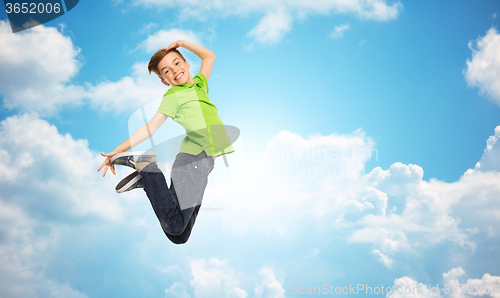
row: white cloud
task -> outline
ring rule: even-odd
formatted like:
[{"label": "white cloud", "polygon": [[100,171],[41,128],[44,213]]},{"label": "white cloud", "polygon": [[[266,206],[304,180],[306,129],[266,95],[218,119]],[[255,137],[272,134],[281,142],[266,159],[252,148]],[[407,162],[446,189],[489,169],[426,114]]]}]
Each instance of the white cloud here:
[{"label": "white cloud", "polygon": [[381,252],[381,251],[377,249],[373,249],[372,252],[374,254],[379,257],[379,261],[381,261],[383,265],[387,267],[387,268],[391,268],[394,261],[394,260],[389,257],[385,254]]},{"label": "white cloud", "polygon": [[[461,280],[466,273],[460,268],[458,268],[459,273],[457,276],[453,276],[453,274],[443,274],[444,279],[445,283],[450,285],[450,290],[449,290],[452,294],[449,296],[455,298],[462,297],[472,297],[476,296],[498,298],[500,297],[500,276],[493,276],[487,273],[483,275],[482,279],[467,279],[465,282]],[[467,294],[461,294],[460,289],[457,294],[453,294],[453,289],[452,284],[458,285],[459,281],[461,286],[466,289]],[[456,268],[450,271],[457,270]]]},{"label": "white cloud", "polygon": [[210,258],[208,262],[203,259],[195,260],[190,262],[192,278],[190,281],[190,285],[194,288],[195,297],[228,297],[247,298],[247,293],[239,287],[239,282],[238,277],[232,269],[228,266],[228,261],[215,258]]},{"label": "white cloud", "polygon": [[[420,166],[396,163],[386,170],[376,168],[364,175],[364,167],[368,159],[375,156],[374,142],[359,130],[347,135],[312,136],[306,139],[286,131],[281,131],[267,143],[261,156],[254,154],[236,164],[228,157],[234,180],[212,179],[204,200],[225,210],[215,217],[200,217],[195,231],[219,224],[224,227],[219,232],[225,237],[244,235],[246,240],[267,235],[274,237],[301,235],[312,231],[335,233],[348,249],[355,243],[367,243],[372,256],[388,268],[398,268],[400,253],[420,254],[425,248],[441,244],[455,245],[469,254],[480,241],[498,241],[496,230],[500,225],[500,173],[496,171],[470,170],[453,184],[435,180],[423,181],[424,171]],[[129,222],[146,229],[147,240],[141,239],[139,255],[159,255],[143,253],[145,241],[159,250],[170,243],[166,240],[150,207],[143,214],[131,216],[118,202],[112,188],[121,177],[103,180],[96,170],[102,160],[98,154],[90,151],[86,140],[74,140],[69,134],[61,135],[55,127],[31,114],[9,117],[2,122],[0,132],[0,188],[0,275],[5,276],[6,293],[14,293],[18,284],[27,284],[24,297],[43,290],[52,283],[58,290],[72,292],[66,296],[83,295],[71,289],[72,280],[66,284],[46,277],[43,269],[55,245],[69,241],[63,233],[64,227],[77,221],[87,223],[103,222],[116,226]],[[214,258],[191,261],[191,280],[177,281],[165,291],[165,284],[160,288],[168,296],[194,293],[194,297],[247,297],[250,290],[261,297],[282,295],[283,282],[271,269],[263,266],[257,283],[250,285],[243,273],[230,267],[229,262]],[[178,277],[185,273],[171,260],[163,261],[157,272]],[[314,246],[323,249],[323,237],[314,237],[320,240],[299,253],[309,252]],[[403,279],[398,284],[419,285],[411,280]],[[144,193],[139,191],[125,196],[136,195],[144,202]],[[45,230],[50,232],[39,236],[34,230]],[[156,257],[143,265],[153,267]],[[25,275],[11,273],[21,267]],[[496,281],[496,277],[486,276],[482,279]],[[88,188],[79,190],[83,180]],[[224,161],[217,159],[216,170]],[[314,249],[315,260],[322,259]],[[308,253],[307,262],[313,261]],[[193,234],[194,241],[201,239]]]},{"label": "white cloud", "polygon": [[175,282],[170,288],[165,290],[165,298],[171,297],[180,298],[192,298],[190,297],[192,296],[187,293],[187,288],[186,284],[178,282]]},{"label": "white cloud", "polygon": [[332,32],[330,33],[330,37],[334,38],[335,39],[343,36],[343,35],[345,31],[350,29],[350,25],[348,24],[344,24],[342,25],[336,26]]},{"label": "white cloud", "polygon": [[500,171],[500,126],[495,127],[495,134],[489,137],[487,141],[487,145],[482,156],[480,161],[476,165],[474,170],[489,171]]},{"label": "white cloud", "polygon": [[[110,111],[122,113],[134,111],[150,102],[161,99],[169,87],[165,86],[154,73],[149,74],[148,67],[148,62],[136,62],[131,69],[131,75],[124,77],[116,82],[108,81],[104,81],[94,85],[90,84],[86,84],[88,97],[91,101],[91,105],[104,111]],[[142,42],[137,47],[149,53],[153,53],[162,48],[166,47],[171,43],[181,39],[196,44],[202,45],[201,39],[193,32],[189,30],[174,29],[168,30],[160,30],[149,36]],[[196,75],[199,71],[201,66],[197,61],[190,61],[189,56],[192,54],[183,48],[177,48],[188,61],[190,67],[189,72],[192,77]]]},{"label": "white cloud", "polygon": [[[91,105],[104,111],[123,112],[130,112],[136,110],[150,102],[161,99],[169,87],[165,86],[154,73],[149,74],[148,67],[148,62],[137,62],[131,67],[131,76],[126,76],[116,82],[108,81],[101,82],[95,85],[87,84],[88,96],[91,101]],[[174,29],[169,30],[160,30],[149,36],[142,42],[137,47],[149,53],[153,53],[162,48],[166,47],[171,43],[181,39],[196,44],[202,45],[201,39],[193,32],[188,30]],[[196,75],[199,71],[201,66],[197,61],[190,61],[189,56],[191,53],[182,48],[177,48],[188,61],[190,67],[189,72],[192,77]]]},{"label": "white cloud", "polygon": [[[297,228],[309,224],[317,224],[318,219],[329,226],[342,215],[345,203],[350,200],[355,181],[363,174],[365,162],[369,159],[374,146],[373,141],[365,136],[364,132],[360,130],[348,135],[312,136],[307,139],[287,131],[281,131],[269,141],[262,155],[255,160],[250,160],[254,155],[243,158],[239,165],[231,160],[231,155],[227,157],[232,165],[230,169],[234,180],[227,179],[206,191],[214,194],[211,203],[227,210],[221,217],[225,227],[241,235],[248,232],[263,234],[289,234]],[[376,202],[379,198],[367,198],[376,208],[383,208],[383,203]],[[254,194],[256,185],[258,185],[259,195]],[[242,154],[234,153],[233,157],[237,158]],[[215,177],[212,181],[222,181]]]},{"label": "white cloud", "polygon": [[428,182],[422,181],[421,168],[395,164],[388,170],[375,169],[369,174],[363,178],[368,186],[375,187],[388,197],[388,209],[394,210],[385,215],[367,214],[354,223],[349,242],[370,243],[387,256],[391,256],[396,251],[417,251],[421,248],[432,246],[444,242],[449,242],[474,252],[477,243],[470,238],[480,230],[484,236],[493,238],[494,232],[493,227],[500,227],[500,205],[497,199],[500,195],[500,174],[496,172],[469,171],[456,182],[452,183],[446,183],[432,179]]},{"label": "white cloud", "polygon": [[[83,87],[71,85],[69,81],[78,71],[81,65],[79,57],[80,49],[75,46],[69,37],[65,36],[55,28],[41,25],[26,31],[13,34],[3,34],[0,43],[0,94],[3,98],[3,105],[7,108],[11,109],[15,108],[30,111],[37,111],[41,113],[52,113],[63,105],[79,105],[86,92]],[[0,31],[8,30],[10,27],[7,21],[0,21]]]},{"label": "white cloud", "polygon": [[[97,153],[89,150],[87,140],[74,140],[70,134],[60,134],[56,127],[34,114],[24,114],[5,118],[0,124],[0,228],[0,297],[88,297],[71,286],[77,281],[65,278],[58,281],[58,268],[66,266],[70,266],[94,250],[92,246],[98,243],[100,253],[106,250],[106,239],[99,238],[97,231],[106,235],[108,229],[122,225],[122,231],[128,228],[127,223],[135,221],[122,221],[128,215],[122,204],[135,195],[143,197],[140,193],[117,195],[113,188],[124,175],[121,169],[117,168],[117,175],[108,174],[104,179],[97,169],[104,159]],[[72,258],[66,258],[64,254],[67,247],[72,247]],[[142,216],[136,207],[132,213],[136,216]],[[76,240],[84,247],[79,247],[71,242]]]},{"label": "white cloud", "polygon": [[[123,78],[116,82],[108,81],[101,82],[95,85],[87,84],[88,94],[91,100],[90,104],[95,108],[104,111],[109,111],[117,113],[122,113],[134,111],[146,104],[152,101],[161,99],[169,87],[162,84],[159,78],[153,73],[149,74],[146,61],[132,65],[132,74]],[[190,63],[191,67],[190,71],[195,70],[196,65]]]},{"label": "white cloud", "polygon": [[[432,181],[428,185],[428,191],[434,192],[442,203],[440,207],[451,216],[453,216],[463,229],[472,229],[476,228],[484,234],[491,235],[491,226],[498,228],[500,225],[500,202],[498,199],[500,196],[500,173],[492,171],[485,172],[470,170],[456,182],[448,184],[443,182]],[[490,237],[492,241],[496,238]]]},{"label": "white cloud", "polygon": [[392,288],[392,293],[388,294],[386,298],[408,297],[425,298],[436,298],[441,297],[441,295],[438,288],[431,285],[430,289],[426,284],[418,283],[414,280],[408,277],[401,277],[403,278],[396,279]]},{"label": "white cloud", "polygon": [[484,232],[486,235],[486,237],[492,238],[496,236],[496,229],[491,226],[486,226],[484,230]]},{"label": "white cloud", "polygon": [[449,297],[453,298],[480,297],[489,297],[496,298],[500,297],[500,277],[491,275],[487,273],[480,279],[465,279],[467,275],[465,271],[460,267],[451,269],[447,272],[442,274],[443,278],[442,283],[432,283],[429,287],[406,276],[395,280],[392,293],[387,296],[388,298],[405,297]]},{"label": "white cloud", "polygon": [[[103,160],[102,156],[90,151],[86,140],[75,140],[68,134],[60,135],[56,127],[41,119],[35,114],[26,114],[13,116],[3,120],[0,124],[0,145],[2,158],[0,162],[0,187],[2,191],[1,199],[7,202],[11,202],[23,206],[24,210],[33,216],[50,220],[66,220],[74,218],[98,218],[115,221],[122,219],[122,210],[113,189],[108,185],[104,186],[102,177],[97,174],[97,169]],[[111,175],[107,183],[117,183],[118,177]]]},{"label": "white cloud", "polygon": [[[304,0],[252,1],[235,0],[237,1],[224,0],[199,2],[195,0],[175,2],[164,0],[133,0],[132,4],[155,8],[160,7],[179,8],[179,19],[195,18],[201,20],[206,20],[211,17],[215,18],[233,16],[247,16],[255,13],[264,15],[260,22],[247,34],[259,43],[269,44],[278,43],[292,27],[293,19],[298,18],[303,19],[312,14],[326,15],[331,14],[353,14],[362,19],[381,21],[393,20],[398,16],[403,7],[399,1],[376,0],[354,0],[350,1],[338,0],[303,1]],[[254,47],[250,45],[248,50]]]},{"label": "white cloud", "polygon": [[258,42],[264,44],[272,44],[276,43],[281,40],[284,35],[291,30],[292,26],[292,21],[290,15],[286,13],[280,12],[270,12],[265,15],[257,25],[257,26],[247,33],[247,35],[253,38]]},{"label": "white cloud", "polygon": [[67,297],[82,298],[87,296],[73,289],[69,284],[61,283],[51,280],[44,274],[43,269],[47,255],[50,249],[57,237],[57,233],[52,233],[41,236],[36,233],[34,229],[43,230],[51,230],[49,225],[41,225],[34,219],[32,214],[25,212],[19,207],[20,203],[16,202],[9,203],[4,201],[5,195],[3,187],[0,199],[0,297],[38,297],[42,296],[51,297],[58,297],[62,298]]},{"label": "white cloud", "polygon": [[467,83],[472,86],[479,87],[480,93],[489,97],[494,102],[500,106],[500,35],[494,27],[493,27],[488,30],[485,36],[478,38],[475,43],[469,41],[469,47],[472,51],[472,60],[467,59],[467,68],[464,72]]},{"label": "white cloud", "polygon": [[398,1],[393,3],[392,5],[388,5],[386,1],[369,0],[371,1],[357,1],[357,8],[356,12],[363,18],[367,19],[371,19],[379,21],[385,21],[389,20],[396,19],[403,8],[402,4]]},{"label": "white cloud", "polygon": [[[395,256],[400,252],[418,254],[423,249],[446,243],[459,247],[469,253],[474,252],[478,241],[496,241],[495,230],[500,224],[500,172],[468,170],[457,182],[448,183],[432,179],[424,181],[424,170],[417,165],[396,163],[386,170],[377,167],[365,176],[363,169],[373,150],[373,142],[360,131],[347,135],[316,136],[306,139],[286,131],[280,131],[267,145],[261,156],[246,156],[240,164],[235,164],[228,155],[233,180],[213,185],[206,195],[208,200],[216,206],[222,206],[226,211],[218,218],[223,222],[222,226],[238,235],[292,235],[300,232],[303,226],[319,226],[323,229],[336,229],[344,235],[343,240],[350,244],[355,243],[372,244],[371,253],[388,268],[394,267],[399,261]],[[491,159],[484,158],[483,167],[491,168]],[[491,150],[495,150],[494,140],[490,137]],[[254,190],[257,185],[259,191],[256,197]],[[233,158],[241,153],[235,152]]]},{"label": "white cloud", "polygon": [[276,277],[273,270],[267,267],[263,267],[259,272],[263,279],[260,283],[256,284],[254,289],[255,297],[267,297],[278,298],[285,297],[285,290],[282,285],[283,281],[279,281]]},{"label": "white cloud", "polygon": [[[241,274],[234,271],[229,265],[229,261],[212,257],[207,261],[204,259],[194,260],[190,262],[191,273],[192,277],[190,284],[194,291],[195,297],[235,297],[244,298],[248,297],[247,292],[240,287]],[[262,298],[269,297],[276,298],[285,297],[285,290],[282,285],[284,281],[277,278],[273,270],[267,266],[263,266],[258,273],[261,279],[254,287],[254,297]],[[186,292],[182,285],[177,284],[175,289],[182,288],[182,292]]]},{"label": "white cloud", "polygon": [[451,206],[458,202],[449,197],[449,200],[443,199],[439,187],[433,187],[437,182],[426,182],[422,180],[423,172],[420,167],[413,165],[404,165],[399,162],[391,166],[389,170],[385,171],[377,168],[363,178],[363,183],[367,186],[375,187],[379,191],[387,195],[388,208],[394,210],[385,215],[367,214],[355,224],[360,227],[353,233],[349,241],[374,244],[385,253],[393,252],[401,250],[410,250],[419,247],[432,246],[443,241],[451,241],[474,250],[474,244],[468,240],[465,232],[459,228],[457,220],[449,214]]},{"label": "white cloud", "polygon": [[[198,45],[202,45],[201,41],[197,34],[190,30],[185,30],[175,28],[168,30],[160,30],[151,35],[149,35],[147,39],[138,46],[143,49],[149,53],[154,53],[162,48],[167,47],[169,44],[178,40],[184,40]],[[182,51],[182,47],[178,49]]]},{"label": "white cloud", "polygon": [[142,34],[148,34],[154,29],[158,28],[159,25],[155,23],[150,23],[143,25],[143,26],[138,32]]},{"label": "white cloud", "polygon": [[[70,38],[55,28],[41,25],[29,30],[14,34],[4,34],[0,42],[0,94],[3,98],[3,104],[6,108],[24,111],[35,111],[42,116],[54,114],[64,106],[75,106],[82,105],[86,99],[93,108],[116,113],[131,112],[136,110],[145,104],[161,98],[168,88],[160,82],[157,76],[148,72],[147,62],[138,62],[131,67],[131,74],[116,81],[103,81],[95,84],[87,83],[83,86],[70,85],[71,78],[77,74],[82,64],[79,57],[80,50],[73,44]],[[138,46],[148,52],[155,51],[162,47],[168,46],[167,42],[173,42],[181,38],[197,44],[202,44],[194,32],[175,29],[169,31],[161,30],[150,36]],[[192,77],[198,73],[200,66],[198,62],[190,62],[190,70]],[[0,20],[0,30],[8,27],[8,23]]]},{"label": "white cloud", "polygon": [[[386,171],[376,168],[362,179],[361,189],[365,190],[352,200],[358,201],[357,210],[347,209],[342,218],[348,222],[354,222],[353,229],[349,242],[371,243],[379,253],[382,262],[396,251],[412,251],[446,241],[474,251],[477,244],[470,238],[479,232],[484,236],[482,241],[487,238],[495,239],[495,227],[500,226],[500,204],[497,198],[500,197],[500,177],[497,154],[498,148],[497,140],[500,133],[500,128],[496,127],[494,135],[488,140],[484,155],[475,170],[469,170],[455,183],[447,183],[432,179],[428,182],[423,181],[423,171],[419,166],[395,163]],[[372,188],[373,197],[378,199],[381,212],[386,201],[387,214],[366,213],[372,210],[366,203],[366,191]]]}]

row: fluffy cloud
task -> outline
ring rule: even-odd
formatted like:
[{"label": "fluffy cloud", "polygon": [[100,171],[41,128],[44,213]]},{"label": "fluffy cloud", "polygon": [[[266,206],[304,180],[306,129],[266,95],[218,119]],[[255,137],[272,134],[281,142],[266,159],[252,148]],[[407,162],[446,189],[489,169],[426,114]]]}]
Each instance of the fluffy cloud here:
[{"label": "fluffy cloud", "polygon": [[355,230],[349,240],[350,242],[371,243],[383,252],[388,253],[402,250],[409,250],[419,247],[431,246],[444,241],[451,241],[463,246],[474,248],[474,244],[467,240],[467,234],[458,227],[458,222],[450,213],[451,206],[458,203],[458,198],[452,196],[444,200],[441,188],[434,187],[434,183],[444,186],[441,182],[426,182],[422,180],[423,172],[420,167],[413,165],[404,165],[398,162],[385,171],[377,168],[363,178],[364,185],[375,188],[387,196],[387,207],[390,211],[385,215],[367,214],[354,223]]},{"label": "fluffy cloud", "polygon": [[[5,297],[87,297],[74,289],[70,285],[49,279],[44,273],[47,262],[51,259],[50,252],[58,242],[67,225],[89,222],[119,222],[123,217],[122,207],[118,202],[109,181],[105,182],[96,172],[102,158],[88,149],[87,140],[74,140],[69,134],[61,135],[54,126],[38,118],[36,114],[25,114],[7,118],[0,123],[0,188],[2,192],[0,196],[0,296]],[[117,182],[118,177],[111,177],[111,184]]]},{"label": "fluffy cloud", "polygon": [[[197,221],[192,240],[179,251],[172,250],[162,255],[165,245],[172,245],[166,240],[150,207],[145,202],[143,212],[134,206],[129,213],[116,198],[112,188],[121,176],[104,180],[95,172],[102,159],[89,149],[86,140],[74,140],[69,134],[61,135],[54,126],[32,114],[25,114],[5,119],[0,126],[0,188],[0,278],[1,296],[32,296],[58,292],[70,297],[84,297],[71,287],[76,279],[58,281],[46,274],[44,268],[56,271],[47,261],[72,239],[68,235],[77,233],[79,224],[93,226],[85,232],[103,236],[102,226],[112,226],[121,231],[131,229],[126,223],[144,228],[140,235],[119,243],[120,249],[111,251],[123,253],[124,247],[134,247],[133,255],[147,256],[135,261],[149,271],[159,266],[158,273],[177,277],[166,291],[163,284],[161,290],[166,296],[225,297],[247,297],[252,289],[256,297],[284,295],[283,281],[289,276],[280,276],[266,266],[255,272],[246,272],[231,268],[229,261],[216,258],[191,260],[188,270],[182,270],[176,262],[199,250],[200,233],[211,225],[221,229],[214,235],[207,232],[208,237],[234,238],[243,243],[264,237],[292,239],[294,235],[314,237],[313,247],[321,246],[326,236],[338,235],[344,249],[351,249],[357,243],[368,244],[367,252],[392,271],[400,268],[400,253],[420,255],[426,248],[442,244],[455,246],[469,254],[481,243],[497,244],[500,224],[500,173],[495,170],[470,170],[456,182],[448,183],[436,180],[423,181],[424,171],[420,166],[395,163],[387,171],[377,167],[366,175],[364,168],[367,161],[376,156],[373,141],[360,130],[347,135],[312,136],[307,139],[287,131],[281,131],[267,143],[263,153],[244,156],[240,147],[228,157],[231,175],[221,180],[212,175],[205,199],[213,206],[223,207],[225,211],[212,218],[205,213]],[[496,276],[484,275],[482,279],[473,283],[494,284],[499,281]],[[406,277],[397,281],[395,285],[420,285],[415,281]],[[224,173],[223,160],[217,158],[215,176]],[[115,260],[116,264],[132,262],[129,255],[121,255]],[[123,197],[137,196],[144,204],[144,192],[134,191]],[[484,157],[480,167],[491,168],[490,159]],[[460,270],[454,270],[447,278],[461,278]],[[326,262],[323,255],[315,248],[314,258]],[[94,244],[82,242],[84,252]],[[132,266],[134,271],[124,271],[128,275],[142,271]],[[228,252],[217,245],[217,252],[223,255]],[[251,248],[243,248],[242,253],[251,253]],[[302,252],[289,251],[294,257]],[[183,277],[184,271],[190,273],[190,278]],[[104,245],[98,244],[99,256]],[[276,251],[287,249],[277,245]],[[309,256],[306,262],[315,262]],[[173,259],[162,259],[165,255]],[[495,151],[496,141],[491,148]],[[202,252],[211,255],[213,251]]]},{"label": "fluffy cloud", "polygon": [[332,32],[330,33],[330,37],[335,38],[337,38],[342,37],[345,31],[350,29],[350,25],[348,24],[344,24],[342,25],[336,26]]},{"label": "fluffy cloud", "polygon": [[[235,272],[230,266],[228,261],[212,257],[208,261],[204,259],[194,260],[190,262],[191,276],[190,284],[194,291],[196,297],[237,297],[244,298],[248,297],[247,292],[240,287],[240,281],[243,277],[241,273]],[[282,285],[283,281],[277,278],[272,268],[264,266],[258,272],[259,277],[255,276],[254,278],[261,278],[260,282],[255,283],[254,292],[254,297],[271,297],[276,298],[285,297],[285,290]],[[247,275],[246,279],[250,278]]]},{"label": "fluffy cloud", "polygon": [[436,298],[441,297],[439,290],[437,288],[429,287],[427,285],[420,283],[408,277],[403,277],[395,280],[394,285],[386,297],[390,298],[405,297],[428,298]]},{"label": "fluffy cloud", "polygon": [[467,83],[472,86],[478,87],[481,93],[486,95],[494,102],[500,105],[500,35],[494,27],[488,30],[485,36],[478,38],[475,43],[469,41],[469,47],[472,51],[472,59],[467,61],[467,68],[464,72]]},{"label": "fluffy cloud", "polygon": [[[360,131],[347,135],[314,136],[306,139],[286,131],[282,131],[269,141],[262,155],[254,160],[250,155],[237,162],[238,153],[227,157],[231,166],[231,180],[215,185],[207,193],[212,203],[228,211],[220,216],[224,227],[240,235],[252,234],[270,235],[274,234],[289,235],[302,232],[301,227],[320,226],[324,229],[335,229],[345,235],[343,239],[348,243],[361,243],[370,244],[372,253],[385,267],[392,268],[397,262],[396,256],[398,252],[415,253],[438,244],[447,243],[460,247],[465,251],[474,252],[477,246],[477,239],[496,241],[497,230],[500,225],[500,202],[500,172],[468,170],[457,182],[448,183],[432,179],[425,182],[423,169],[417,165],[396,163],[386,170],[377,167],[367,174],[363,173],[365,162],[376,155],[373,142]],[[494,136],[488,141],[488,147],[481,163],[482,169],[491,169],[496,161],[491,153],[496,150],[497,129]],[[254,192],[257,187],[259,195]],[[211,181],[222,181],[216,178]],[[211,197],[212,192],[216,198]]]},{"label": "fluffy cloud", "polygon": [[104,81],[95,85],[87,84],[88,94],[91,100],[90,104],[94,107],[106,111],[117,113],[122,113],[134,111],[140,108],[151,101],[161,99],[167,88],[154,73],[150,74],[148,73],[146,61],[132,65],[132,75],[124,77],[118,81]]},{"label": "fluffy cloud", "polygon": [[[0,40],[0,87],[0,93],[3,97],[3,105],[10,109],[17,108],[23,110],[52,113],[64,104],[76,105],[81,104],[81,100],[85,95],[85,89],[68,83],[78,71],[81,65],[79,57],[80,49],[73,44],[71,39],[53,27],[38,26],[27,31],[14,34],[3,34]],[[0,21],[0,31],[8,31],[10,27],[7,21]]]},{"label": "fluffy cloud", "polygon": [[[226,222],[224,226],[236,233],[242,235],[248,232],[263,234],[289,234],[297,228],[310,224],[318,224],[318,220],[328,226],[332,226],[334,221],[342,215],[345,203],[350,208],[349,202],[355,181],[363,174],[365,162],[371,158],[374,142],[359,130],[348,135],[313,136],[307,139],[287,131],[281,131],[269,141],[264,151],[257,159],[253,160],[254,154],[243,156],[239,153],[230,154],[227,158],[230,164],[231,178],[223,180],[214,177],[213,181],[224,181],[219,184],[214,184],[209,192],[216,194],[213,203],[228,210],[220,218]],[[377,198],[367,198],[376,208],[384,208],[383,202],[379,203]],[[384,212],[379,209],[372,212]],[[256,196],[255,189],[259,190]]]},{"label": "fluffy cloud", "polygon": [[260,283],[257,283],[254,289],[255,297],[269,297],[278,298],[285,297],[285,290],[282,285],[283,281],[279,281],[276,277],[273,270],[267,267],[263,267],[259,272],[263,279]]},{"label": "fluffy cloud", "polygon": [[[87,83],[83,86],[77,86],[70,83],[72,77],[77,74],[82,64],[79,55],[80,50],[73,43],[70,38],[56,28],[40,25],[26,31],[14,34],[5,34],[0,41],[0,94],[3,98],[3,104],[6,108],[24,111],[35,111],[42,116],[54,114],[63,106],[75,106],[82,105],[84,100],[88,100],[91,106],[95,108],[116,113],[135,111],[145,104],[161,98],[168,88],[162,84],[156,75],[148,73],[147,62],[138,62],[131,67],[131,74],[116,81],[102,81],[95,84]],[[165,41],[172,40],[184,39],[197,43],[201,43],[198,37],[192,32],[175,29],[168,31],[159,31],[149,37],[137,47],[150,52],[166,46]],[[4,21],[0,21],[0,30],[9,30],[10,26]],[[200,64],[191,62],[191,71],[198,72]]]},{"label": "fluffy cloud", "polygon": [[475,296],[496,298],[500,297],[500,277],[491,275],[487,273],[480,279],[466,279],[466,272],[460,267],[451,269],[447,272],[442,274],[443,278],[442,283],[427,285],[420,283],[406,276],[395,280],[392,292],[387,296],[388,298],[405,297],[449,297],[456,298],[477,297]]},{"label": "fluffy cloud", "polygon": [[379,260],[382,264],[388,268],[391,268],[392,264],[393,264],[394,260],[389,257],[378,249],[373,249],[372,252],[374,254],[377,256],[378,256]]},{"label": "fluffy cloud", "polygon": [[[391,267],[392,263],[389,257],[398,251],[418,251],[422,248],[433,246],[439,243],[446,242],[453,243],[474,253],[477,245],[473,238],[474,234],[481,233],[483,241],[487,237],[496,242],[495,232],[500,226],[500,204],[498,200],[500,193],[500,173],[493,171],[477,171],[469,170],[457,181],[453,183],[447,183],[432,179],[428,182],[422,180],[423,172],[420,167],[412,165],[405,165],[396,163],[386,171],[376,168],[362,179],[364,185],[377,189],[379,197],[387,198],[387,214],[364,214],[360,211],[359,220],[347,222],[346,226],[351,223],[353,231],[348,242],[369,243],[376,247],[374,252],[387,267]],[[353,219],[352,214],[347,213],[344,217]],[[485,168],[489,167],[490,163],[485,163]]]},{"label": "fluffy cloud", "polygon": [[495,127],[495,134],[489,137],[487,141],[487,145],[482,156],[480,161],[476,165],[474,170],[489,171],[500,171],[500,126]]},{"label": "fluffy cloud", "polygon": [[[157,76],[153,73],[149,74],[147,66],[149,62],[138,62],[133,65],[131,69],[131,75],[124,77],[116,82],[110,81],[104,81],[94,85],[90,84],[86,84],[87,92],[87,97],[90,99],[91,105],[104,111],[112,111],[117,113],[134,111],[148,103],[162,98],[168,87],[162,84]],[[149,53],[153,53],[162,48],[168,46],[167,42],[172,42],[181,39],[197,44],[202,44],[201,39],[193,32],[188,30],[174,29],[168,30],[160,30],[150,35],[142,42],[137,47]],[[199,70],[201,65],[199,63],[188,61],[190,65],[190,71],[192,76],[196,75]],[[187,60],[190,54],[180,47],[181,52]]]},{"label": "fluffy cloud", "polygon": [[191,261],[190,263],[192,278],[190,281],[190,285],[194,288],[195,297],[231,297],[246,298],[248,293],[239,287],[239,281],[233,270],[229,266],[227,261],[215,258],[211,258],[207,261],[203,259]]},{"label": "fluffy cloud", "polygon": [[187,288],[186,284],[178,282],[175,282],[170,288],[165,290],[165,298],[171,297],[180,298],[191,298],[191,294],[190,296],[187,292]]},{"label": "fluffy cloud", "polygon": [[313,14],[319,14],[323,15],[336,13],[353,14],[363,19],[384,21],[396,19],[402,9],[402,4],[398,1],[376,0],[367,1],[363,0],[354,0],[350,1],[338,0],[305,1],[299,0],[287,1],[283,0],[275,1],[208,1],[202,2],[190,0],[186,1],[176,2],[165,0],[133,0],[134,5],[141,5],[149,7],[158,7],[179,8],[179,18],[183,19],[192,18],[196,18],[202,20],[206,20],[208,15],[209,17],[246,16],[249,14],[258,13],[264,15],[257,25],[247,34],[258,42],[266,44],[271,44],[279,42],[287,32],[291,30],[293,18],[303,18]]},{"label": "fluffy cloud", "polygon": [[[39,218],[55,220],[66,220],[70,218],[98,218],[115,221],[120,220],[122,216],[121,206],[112,194],[114,189],[103,186],[102,177],[96,175],[96,171],[102,161],[102,157],[96,153],[89,151],[87,140],[74,140],[69,134],[63,135],[59,134],[56,127],[43,120],[39,119],[36,114],[26,114],[10,117],[0,122],[0,153],[2,158],[0,162],[0,186],[2,190],[1,200],[23,206],[24,210],[33,216]],[[113,175],[111,184],[119,178]]]},{"label": "fluffy cloud", "polygon": [[15,204],[5,202],[0,197],[0,296],[5,297],[61,297],[83,298],[88,296],[73,289],[69,284],[57,282],[50,279],[40,269],[44,267],[44,260],[49,250],[57,237],[56,233],[41,236],[35,232],[35,228],[41,229],[51,229],[46,225],[40,225],[38,221],[33,219],[32,215],[25,212]]},{"label": "fluffy cloud", "polygon": [[[450,286],[448,289],[442,289],[445,294],[450,293],[450,297],[456,298],[480,296],[486,297],[499,298],[500,296],[500,276],[493,276],[487,273],[483,275],[481,279],[469,279],[465,280],[466,273],[461,267],[450,270],[448,273],[443,274],[444,283]],[[453,292],[457,291],[457,293]]]},{"label": "fluffy cloud", "polygon": [[[198,36],[193,32],[189,30],[183,30],[175,28],[168,30],[160,30],[151,35],[149,35],[147,39],[138,46],[143,49],[149,53],[153,53],[162,48],[168,46],[167,42],[173,42],[179,40],[185,40],[198,45],[202,45],[202,43]],[[182,48],[179,49],[182,50]]]},{"label": "fluffy cloud", "polygon": [[[95,85],[87,84],[88,96],[91,100],[91,105],[104,111],[123,112],[127,112],[134,111],[147,104],[155,100],[160,100],[168,87],[162,84],[157,76],[153,73],[149,74],[147,66],[149,62],[138,62],[131,67],[131,75],[124,77],[118,81],[114,82],[110,81],[104,81]],[[201,39],[193,32],[188,30],[174,29],[168,30],[160,30],[150,35],[142,42],[137,47],[152,54],[161,48],[168,46],[167,42],[173,42],[182,39],[197,44],[202,44]],[[201,65],[196,62],[191,62],[188,58],[189,53],[186,53],[184,49],[179,48],[184,57],[189,61],[191,76],[196,75],[199,70]]]},{"label": "fluffy cloud", "polygon": [[437,193],[442,201],[448,202],[450,208],[448,212],[459,220],[461,225],[465,228],[472,229],[476,228],[483,233],[488,234],[492,233],[491,225],[497,229],[500,227],[500,203],[498,199],[500,195],[500,173],[492,171],[486,172],[479,171],[475,172],[469,171],[461,177],[459,181],[449,184],[436,181],[429,185],[429,190]]},{"label": "fluffy cloud", "polygon": [[265,15],[257,25],[257,26],[247,33],[248,36],[254,38],[258,42],[265,44],[272,44],[277,42],[282,39],[285,34],[291,30],[292,26],[292,21],[290,15],[286,13],[280,12],[270,12]]}]

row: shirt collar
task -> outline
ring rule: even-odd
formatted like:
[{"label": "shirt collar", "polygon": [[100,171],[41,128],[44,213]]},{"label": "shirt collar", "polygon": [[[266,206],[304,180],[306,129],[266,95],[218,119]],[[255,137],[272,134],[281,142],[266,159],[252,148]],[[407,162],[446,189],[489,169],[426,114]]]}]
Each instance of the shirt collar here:
[{"label": "shirt collar", "polygon": [[197,86],[197,87],[201,88],[201,83],[196,84],[194,83],[187,83],[189,84],[179,85],[175,85],[171,87],[171,89],[176,90],[182,90],[192,88],[193,86]]}]

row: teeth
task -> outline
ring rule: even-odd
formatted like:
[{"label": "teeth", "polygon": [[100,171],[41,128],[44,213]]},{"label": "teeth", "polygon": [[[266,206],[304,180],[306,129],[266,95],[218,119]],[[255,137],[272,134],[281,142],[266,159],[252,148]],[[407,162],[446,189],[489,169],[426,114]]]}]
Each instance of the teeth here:
[{"label": "teeth", "polygon": [[182,73],[178,75],[175,79],[176,80],[180,79],[180,77],[184,74]]}]

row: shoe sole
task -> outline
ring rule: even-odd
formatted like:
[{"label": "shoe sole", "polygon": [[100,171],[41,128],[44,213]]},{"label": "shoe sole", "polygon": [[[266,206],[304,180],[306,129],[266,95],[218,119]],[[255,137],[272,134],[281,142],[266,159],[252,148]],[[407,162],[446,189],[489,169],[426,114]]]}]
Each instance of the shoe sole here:
[{"label": "shoe sole", "polygon": [[156,156],[156,152],[152,151],[136,151],[132,152],[123,152],[115,155],[111,158],[110,162],[113,164],[115,160],[121,157],[130,156]]},{"label": "shoe sole", "polygon": [[133,172],[119,182],[115,188],[115,189],[117,193],[121,193],[125,192],[139,180],[143,177],[136,171]]}]

